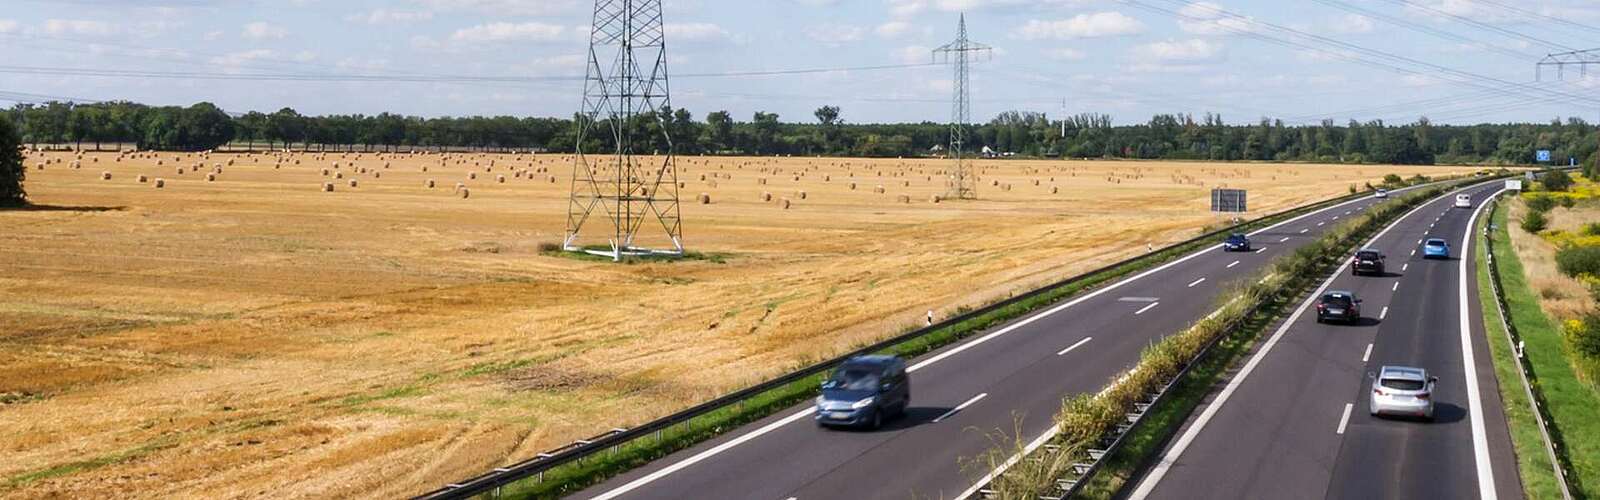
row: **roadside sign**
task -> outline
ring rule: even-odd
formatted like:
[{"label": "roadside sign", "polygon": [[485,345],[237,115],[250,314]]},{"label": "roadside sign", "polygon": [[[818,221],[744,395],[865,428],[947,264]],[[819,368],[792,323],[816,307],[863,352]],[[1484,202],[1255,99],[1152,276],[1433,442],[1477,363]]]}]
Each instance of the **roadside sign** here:
[{"label": "roadside sign", "polygon": [[1233,213],[1247,212],[1247,190],[1239,189],[1214,188],[1212,191],[1211,202],[1211,209],[1214,212]]},{"label": "roadside sign", "polygon": [[1515,179],[1513,180],[1505,180],[1505,189],[1515,191],[1522,191],[1522,181],[1519,179]]},{"label": "roadside sign", "polygon": [[1551,150],[1538,150],[1536,153],[1536,158],[1538,162],[1547,162],[1551,161]]}]

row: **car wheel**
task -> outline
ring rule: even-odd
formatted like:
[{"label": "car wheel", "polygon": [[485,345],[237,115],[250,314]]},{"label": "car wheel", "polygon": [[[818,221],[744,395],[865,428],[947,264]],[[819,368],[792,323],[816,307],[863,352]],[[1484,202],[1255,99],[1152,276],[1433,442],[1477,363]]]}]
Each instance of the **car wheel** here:
[{"label": "car wheel", "polygon": [[1324,319],[1320,316],[1316,317],[1316,322],[1320,324],[1323,323],[1324,323]]}]

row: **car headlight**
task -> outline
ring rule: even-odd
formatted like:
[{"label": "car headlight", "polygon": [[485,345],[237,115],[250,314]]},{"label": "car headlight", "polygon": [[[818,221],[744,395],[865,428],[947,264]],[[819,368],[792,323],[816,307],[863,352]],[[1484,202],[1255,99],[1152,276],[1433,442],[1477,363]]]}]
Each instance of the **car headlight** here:
[{"label": "car headlight", "polygon": [[861,409],[866,407],[870,405],[874,402],[875,398],[870,397],[854,402],[851,406],[852,409]]}]

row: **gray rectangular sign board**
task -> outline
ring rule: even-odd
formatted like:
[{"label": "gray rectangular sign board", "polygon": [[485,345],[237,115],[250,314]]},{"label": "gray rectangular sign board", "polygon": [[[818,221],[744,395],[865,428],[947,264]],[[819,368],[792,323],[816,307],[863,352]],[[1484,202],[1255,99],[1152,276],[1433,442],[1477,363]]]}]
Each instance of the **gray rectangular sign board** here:
[{"label": "gray rectangular sign board", "polygon": [[1240,189],[1213,188],[1212,192],[1211,201],[1211,209],[1213,212],[1234,213],[1247,212],[1247,195],[1246,190]]}]

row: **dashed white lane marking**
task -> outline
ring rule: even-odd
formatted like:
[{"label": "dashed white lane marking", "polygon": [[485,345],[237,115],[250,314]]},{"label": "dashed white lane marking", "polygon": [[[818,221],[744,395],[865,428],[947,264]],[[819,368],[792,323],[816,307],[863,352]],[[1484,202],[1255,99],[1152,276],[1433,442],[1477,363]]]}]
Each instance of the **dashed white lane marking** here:
[{"label": "dashed white lane marking", "polygon": [[1343,415],[1337,428],[1336,433],[1340,435],[1344,434],[1351,413],[1353,409],[1353,403],[1347,403],[1344,408]]},{"label": "dashed white lane marking", "polygon": [[1205,279],[1207,278],[1202,277],[1188,284],[1187,287],[1193,287],[1207,280]]},{"label": "dashed white lane marking", "polygon": [[940,416],[932,420],[931,423],[937,423],[959,412],[970,405],[987,396],[987,393],[981,393],[952,409]]},{"label": "dashed white lane marking", "polygon": [[1226,266],[1226,268],[1231,268],[1239,264],[1241,262],[1237,260],[1236,260]]},{"label": "dashed white lane marking", "polygon": [[1063,355],[1088,342],[1093,339],[1091,337],[1087,337],[1056,353],[1058,356]]},{"label": "dashed white lane marking", "polygon": [[1415,255],[1416,251],[1417,250],[1413,249],[1410,251],[1410,255],[1413,256]]},{"label": "dashed white lane marking", "polygon": [[1423,240],[1424,239],[1419,239],[1417,242],[1418,245],[1422,244]]},{"label": "dashed white lane marking", "polygon": [[1254,253],[1256,253],[1258,254],[1266,250],[1266,248],[1259,248],[1261,249],[1257,249]]},{"label": "dashed white lane marking", "polygon": [[1284,237],[1277,241],[1281,243],[1287,241],[1291,238],[1289,237]]},{"label": "dashed white lane marking", "polygon": [[1133,314],[1139,315],[1160,304],[1157,302],[1153,302],[1149,304],[1138,310]]},{"label": "dashed white lane marking", "polygon": [[1299,231],[1300,234],[1304,234],[1308,232],[1310,228],[1306,228]]},{"label": "dashed white lane marking", "polygon": [[1397,281],[1392,285],[1391,290],[1392,292],[1397,290],[1399,282]]},{"label": "dashed white lane marking", "polygon": [[1325,222],[1321,222],[1317,223],[1318,228],[1319,227],[1324,226]]},{"label": "dashed white lane marking", "polygon": [[1362,359],[1362,362],[1365,363],[1370,359],[1370,355],[1373,349],[1374,344],[1370,343],[1366,346]]},{"label": "dashed white lane marking", "polygon": [[1384,306],[1380,311],[1379,320],[1383,320],[1386,316],[1389,309],[1388,306]]},{"label": "dashed white lane marking", "polygon": [[1402,268],[1402,272],[1408,271],[1407,270],[1409,266],[1409,263],[1405,263],[1407,264],[1403,264]]},{"label": "dashed white lane marking", "polygon": [[1348,210],[1343,213],[1346,215],[1348,215],[1352,213],[1352,211]]}]

